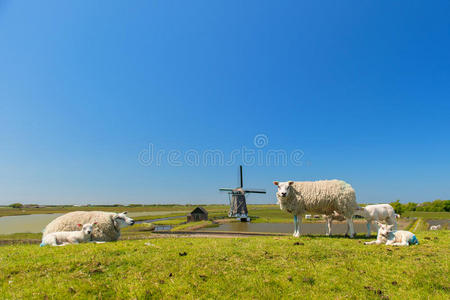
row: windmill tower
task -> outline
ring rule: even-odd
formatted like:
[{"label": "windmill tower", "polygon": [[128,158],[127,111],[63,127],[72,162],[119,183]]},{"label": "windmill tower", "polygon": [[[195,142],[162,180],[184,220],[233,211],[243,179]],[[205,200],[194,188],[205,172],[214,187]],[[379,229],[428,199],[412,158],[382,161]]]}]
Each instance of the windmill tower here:
[{"label": "windmill tower", "polygon": [[230,217],[235,217],[239,219],[244,222],[251,220],[248,216],[248,211],[246,203],[246,194],[253,193],[265,194],[267,191],[260,189],[253,189],[251,190],[243,188],[243,179],[242,164],[240,167],[240,186],[236,188],[221,188],[218,190],[228,192],[229,196],[230,204],[230,209],[228,215]]}]

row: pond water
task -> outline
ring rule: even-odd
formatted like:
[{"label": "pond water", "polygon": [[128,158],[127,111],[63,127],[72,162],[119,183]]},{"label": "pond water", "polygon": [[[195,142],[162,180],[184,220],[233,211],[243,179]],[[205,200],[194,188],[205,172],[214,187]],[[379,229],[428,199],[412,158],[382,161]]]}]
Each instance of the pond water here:
[{"label": "pond water", "polygon": [[[206,228],[199,229],[202,231],[225,231],[248,232],[282,233],[293,233],[294,229],[294,225],[285,223],[262,223],[240,222],[234,222],[222,224],[218,227]],[[303,223],[301,229],[303,234],[326,234],[326,227],[325,223]],[[342,223],[333,223],[332,232],[333,234],[342,235],[345,233],[347,225]],[[365,223],[354,223],[354,228],[357,233],[366,233],[367,229]]]},{"label": "pond water", "polygon": [[60,213],[55,214],[35,214],[31,215],[11,216],[0,217],[0,234],[26,233],[41,233],[47,224],[56,218],[62,215],[64,215]]},{"label": "pond water", "polygon": [[[154,216],[170,214],[181,213],[189,213],[186,211],[149,211],[147,212],[128,212],[127,215],[132,218],[134,217],[149,216]],[[185,217],[184,215],[183,217]]]},{"label": "pond water", "polygon": [[156,225],[154,231],[170,231],[172,229],[172,225]]},{"label": "pond water", "polygon": [[145,223],[151,223],[159,221],[163,221],[173,219],[182,218],[186,218],[186,216],[171,216],[173,217],[169,217],[159,218],[151,219],[136,221],[136,224]]}]

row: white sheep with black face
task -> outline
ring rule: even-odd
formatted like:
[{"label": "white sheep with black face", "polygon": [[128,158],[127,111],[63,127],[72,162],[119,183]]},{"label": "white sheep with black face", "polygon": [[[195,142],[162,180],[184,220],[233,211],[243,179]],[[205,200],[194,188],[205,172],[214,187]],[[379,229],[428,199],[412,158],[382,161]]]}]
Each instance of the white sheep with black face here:
[{"label": "white sheep with black face", "polygon": [[78,224],[92,223],[97,222],[97,226],[94,227],[91,236],[91,241],[98,241],[102,242],[117,241],[120,236],[120,229],[124,227],[134,225],[134,220],[126,216],[127,212],[116,213],[97,211],[76,211],[68,213],[57,218],[48,224],[44,230],[43,237],[53,232],[70,231],[76,231]]},{"label": "white sheep with black face", "polygon": [[294,218],[295,231],[293,235],[296,237],[300,236],[302,216],[307,212],[318,214],[323,214],[329,216],[335,214],[343,215],[347,221],[348,226],[351,238],[355,234],[353,226],[352,218],[354,210],[359,206],[356,203],[356,198],[354,189],[347,183],[340,180],[321,180],[323,181],[305,182],[297,182],[291,181],[283,182],[273,181],[278,188],[276,195],[281,209],[293,214]]}]

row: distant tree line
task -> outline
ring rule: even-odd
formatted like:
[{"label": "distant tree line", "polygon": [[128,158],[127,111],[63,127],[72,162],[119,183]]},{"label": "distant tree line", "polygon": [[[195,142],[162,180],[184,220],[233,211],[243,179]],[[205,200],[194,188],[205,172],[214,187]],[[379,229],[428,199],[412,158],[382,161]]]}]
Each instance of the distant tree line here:
[{"label": "distant tree line", "polygon": [[400,203],[400,200],[390,203],[390,204],[394,209],[396,213],[401,214],[404,212],[409,211],[415,211],[438,212],[450,212],[450,200],[442,200],[438,199],[431,202],[415,203],[411,202],[404,204]]}]

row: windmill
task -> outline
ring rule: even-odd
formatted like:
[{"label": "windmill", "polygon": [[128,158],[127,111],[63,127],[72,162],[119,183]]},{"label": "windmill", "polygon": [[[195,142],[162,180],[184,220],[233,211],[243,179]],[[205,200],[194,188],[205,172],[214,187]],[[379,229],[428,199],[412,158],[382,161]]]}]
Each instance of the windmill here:
[{"label": "windmill", "polygon": [[253,193],[265,194],[267,192],[262,189],[251,189],[253,190],[243,188],[243,181],[242,164],[240,167],[240,186],[236,188],[221,188],[218,190],[228,192],[229,196],[230,204],[230,209],[228,215],[230,217],[235,217],[239,219],[244,222],[251,220],[248,216],[248,211],[246,203],[246,194]]}]

